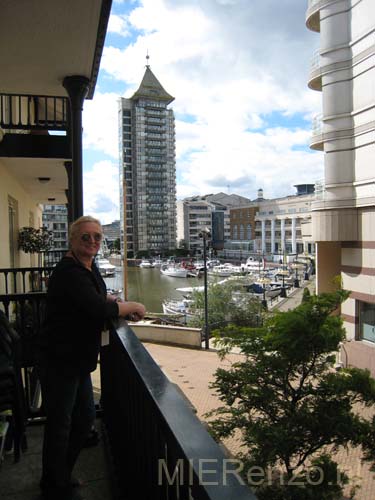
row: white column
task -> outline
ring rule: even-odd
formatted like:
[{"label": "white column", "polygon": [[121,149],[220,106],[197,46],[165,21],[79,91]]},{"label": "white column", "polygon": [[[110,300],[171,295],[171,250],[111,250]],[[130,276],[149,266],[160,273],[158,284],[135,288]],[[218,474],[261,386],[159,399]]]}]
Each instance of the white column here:
[{"label": "white column", "polygon": [[261,248],[263,252],[265,252],[266,246],[266,238],[265,225],[266,221],[263,219],[261,222],[261,229],[262,233],[261,238]]},{"label": "white column", "polygon": [[281,249],[284,253],[285,249],[285,219],[281,219]]},{"label": "white column", "polygon": [[292,219],[292,253],[296,253],[297,249],[296,244],[296,219],[294,216]]},{"label": "white column", "polygon": [[271,219],[271,253],[274,254],[275,252],[275,219]]}]

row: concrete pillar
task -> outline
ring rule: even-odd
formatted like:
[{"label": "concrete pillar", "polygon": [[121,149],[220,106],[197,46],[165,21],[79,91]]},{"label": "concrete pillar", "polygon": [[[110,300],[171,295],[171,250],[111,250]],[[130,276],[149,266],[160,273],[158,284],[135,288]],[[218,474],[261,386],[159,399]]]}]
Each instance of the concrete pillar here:
[{"label": "concrete pillar", "polygon": [[76,75],[63,78],[63,85],[67,92],[69,97],[70,121],[70,136],[72,160],[72,187],[71,194],[72,216],[73,220],[83,215],[83,184],[82,173],[83,169],[82,164],[82,115],[83,103],[89,89],[89,79],[83,76]]},{"label": "concrete pillar", "polygon": [[266,234],[265,227],[266,221],[263,219],[261,222],[261,229],[262,233],[261,240],[261,249],[264,253],[265,252],[266,246]]},{"label": "concrete pillar", "polygon": [[292,253],[294,253],[295,254],[297,250],[296,241],[296,219],[294,216],[292,219]]},{"label": "concrete pillar", "polygon": [[271,253],[274,254],[275,252],[275,219],[271,219]]},{"label": "concrete pillar", "polygon": [[281,219],[281,249],[283,253],[285,250],[285,219]]}]

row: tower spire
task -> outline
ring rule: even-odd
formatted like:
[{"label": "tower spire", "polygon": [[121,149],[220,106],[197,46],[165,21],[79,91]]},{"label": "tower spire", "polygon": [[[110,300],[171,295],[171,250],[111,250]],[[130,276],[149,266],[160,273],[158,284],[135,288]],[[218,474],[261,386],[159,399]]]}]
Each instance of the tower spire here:
[{"label": "tower spire", "polygon": [[150,57],[148,53],[148,49],[147,48],[146,57],[146,68],[149,68],[150,67],[149,62]]}]

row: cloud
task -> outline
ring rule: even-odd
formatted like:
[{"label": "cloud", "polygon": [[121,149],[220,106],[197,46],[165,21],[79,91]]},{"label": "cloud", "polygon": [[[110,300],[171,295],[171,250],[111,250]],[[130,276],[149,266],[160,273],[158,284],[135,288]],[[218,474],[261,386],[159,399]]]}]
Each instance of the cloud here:
[{"label": "cloud", "polygon": [[86,100],[84,104],[83,121],[83,144],[84,148],[89,148],[94,150],[103,152],[113,158],[118,158],[118,104],[119,96],[114,93],[104,93],[97,91],[93,100]]},{"label": "cloud", "polygon": [[128,37],[130,34],[129,25],[126,16],[122,15],[111,14],[109,19],[107,31],[109,33],[115,33],[124,37]]},{"label": "cloud", "polygon": [[95,163],[90,171],[85,171],[83,176],[84,188],[84,208],[85,214],[94,214],[103,223],[109,223],[119,218],[119,176],[118,165],[110,161],[105,160]]},{"label": "cloud", "polygon": [[202,129],[200,135],[206,143],[206,151],[193,151],[190,155],[186,154],[177,164],[180,180],[177,187],[177,196],[182,198],[192,193],[201,194],[223,189],[250,198],[256,198],[256,189],[262,186],[268,198],[294,193],[293,185],[299,183],[312,183],[316,180],[321,178],[323,173],[322,159],[320,153],[311,153],[297,147],[305,145],[310,133],[300,129],[290,130],[283,128],[268,129],[263,132],[244,132],[235,136],[230,136],[230,147],[223,148],[219,137],[211,136]]},{"label": "cloud", "polygon": [[[293,183],[311,182],[322,177],[323,155],[308,150],[311,117],[320,111],[321,94],[307,89],[307,82],[310,60],[320,38],[305,27],[306,2],[295,0],[166,0],[141,0],[124,14],[120,14],[121,4],[117,6],[116,15],[111,16],[110,30],[124,36],[131,33],[131,37],[104,48],[101,66],[102,83],[106,77],[123,83],[128,98],[138,88],[144,73],[145,55],[149,51],[151,68],[165,89],[176,98],[172,105],[176,115],[177,197],[228,189],[244,196],[255,198],[257,187],[264,187],[266,197],[281,196],[294,192]],[[100,82],[100,89],[91,105],[85,105],[84,120],[84,145],[117,158],[117,108],[116,95],[106,91],[105,85]],[[299,125],[279,125],[269,118],[276,116],[296,119]]]}]

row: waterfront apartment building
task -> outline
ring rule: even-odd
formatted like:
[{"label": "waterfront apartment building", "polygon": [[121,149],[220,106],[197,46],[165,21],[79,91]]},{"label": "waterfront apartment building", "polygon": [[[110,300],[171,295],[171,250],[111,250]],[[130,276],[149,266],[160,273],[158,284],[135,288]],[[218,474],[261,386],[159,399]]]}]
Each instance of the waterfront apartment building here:
[{"label": "waterfront apartment building", "polygon": [[115,241],[120,239],[120,220],[116,220],[108,224],[102,224],[103,232],[106,243],[108,247],[109,248],[113,248],[112,247],[115,242]]},{"label": "waterfront apartment building", "polygon": [[252,254],[300,254],[305,253],[314,254],[314,243],[309,229],[311,221],[311,204],[314,199],[314,184],[302,184],[296,186],[297,194],[273,199],[264,199],[262,189],[258,190],[258,197],[246,206],[238,207],[230,209],[230,226],[231,240],[226,246],[226,255],[240,259]]},{"label": "waterfront apartment building", "polygon": [[59,250],[68,248],[68,210],[66,205],[44,205],[42,215],[42,223],[48,230],[52,232],[53,245],[51,250]]},{"label": "waterfront apartment building", "polygon": [[320,48],[313,61],[308,83],[310,88],[322,93],[322,114],[320,127],[313,129],[311,148],[324,152],[324,177],[318,198],[312,207],[312,233],[317,245],[317,292],[330,290],[332,277],[341,275],[344,288],[350,291],[350,296],[340,308],[348,340],[342,354],[343,363],[369,369],[375,377],[375,207],[374,175],[375,153],[375,47],[374,42],[375,20],[375,0],[309,0],[306,16],[306,24],[308,28],[320,34]]},{"label": "waterfront apartment building", "polygon": [[227,194],[220,192],[220,193],[186,198],[177,202],[177,238],[179,246],[185,245],[193,253],[202,253],[203,247],[203,240],[199,233],[206,227],[211,233],[213,245],[218,249],[224,246],[225,242],[229,240],[231,236],[230,221],[230,208],[243,205],[250,203],[250,199],[234,194]]},{"label": "waterfront apartment building", "polygon": [[123,244],[123,235],[126,234],[126,248],[128,256],[134,256],[140,251],[150,251],[158,254],[176,248],[176,175],[175,152],[175,123],[173,110],[167,107],[175,99],[165,91],[147,64],[140,87],[130,99],[121,98],[119,109],[120,155],[120,197],[122,246]]},{"label": "waterfront apartment building", "polygon": [[303,253],[314,254],[314,242],[307,234],[303,235],[302,227],[304,223],[308,223],[311,219],[311,204],[314,199],[314,185],[308,184],[296,185],[298,194],[259,202],[259,209],[255,216],[255,246],[256,250],[266,253],[275,254],[301,254]]}]

